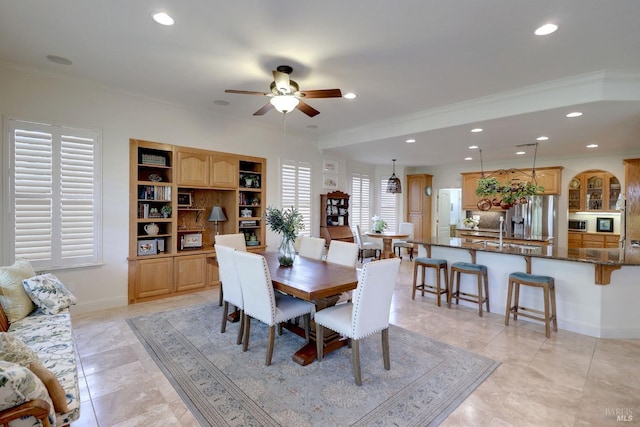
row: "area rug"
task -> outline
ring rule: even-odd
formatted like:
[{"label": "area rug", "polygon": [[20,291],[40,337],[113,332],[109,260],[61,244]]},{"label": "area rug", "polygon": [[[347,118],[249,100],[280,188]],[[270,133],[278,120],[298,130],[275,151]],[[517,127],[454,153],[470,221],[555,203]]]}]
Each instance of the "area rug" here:
[{"label": "area rug", "polygon": [[304,343],[303,339],[285,330],[281,336],[276,336],[272,365],[265,366],[268,328],[260,322],[252,321],[249,350],[243,353],[241,346],[235,344],[238,323],[228,324],[226,334],[219,333],[222,309],[213,302],[127,319],[128,323],[202,426],[418,426],[438,425],[498,367],[499,362],[394,326],[390,327],[391,370],[385,372],[383,365],[380,334],[361,340],[360,349],[363,386],[355,386],[351,368],[350,348],[345,347],[325,356],[323,361],[300,367],[290,358]]}]

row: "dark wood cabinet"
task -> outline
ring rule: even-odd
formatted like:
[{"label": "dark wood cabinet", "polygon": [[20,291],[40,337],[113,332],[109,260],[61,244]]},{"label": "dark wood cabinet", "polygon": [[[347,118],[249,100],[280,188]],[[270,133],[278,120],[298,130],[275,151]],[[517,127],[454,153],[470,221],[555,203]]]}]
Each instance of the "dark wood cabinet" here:
[{"label": "dark wood cabinet", "polygon": [[321,195],[320,212],[321,221],[320,226],[320,236],[325,239],[327,247],[332,240],[337,240],[350,242],[354,242],[354,238],[349,223],[349,194],[338,191],[334,191],[325,195]]}]

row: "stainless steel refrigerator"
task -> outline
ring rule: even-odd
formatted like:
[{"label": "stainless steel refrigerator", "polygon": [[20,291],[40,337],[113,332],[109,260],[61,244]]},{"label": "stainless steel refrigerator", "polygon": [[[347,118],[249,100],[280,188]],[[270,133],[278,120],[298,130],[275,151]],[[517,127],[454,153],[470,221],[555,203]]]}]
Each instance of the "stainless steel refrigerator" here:
[{"label": "stainless steel refrigerator", "polygon": [[557,195],[527,196],[528,203],[515,205],[506,212],[506,232],[514,237],[520,237],[526,239],[544,239],[551,236],[556,244],[558,231],[557,222]]}]

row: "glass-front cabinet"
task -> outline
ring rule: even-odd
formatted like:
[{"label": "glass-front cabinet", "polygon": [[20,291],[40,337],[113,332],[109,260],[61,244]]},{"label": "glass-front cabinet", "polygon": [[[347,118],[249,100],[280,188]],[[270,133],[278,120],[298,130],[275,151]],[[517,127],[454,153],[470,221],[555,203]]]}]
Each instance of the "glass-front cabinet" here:
[{"label": "glass-front cabinet", "polygon": [[621,191],[621,185],[619,180],[612,174],[604,171],[589,171],[578,175],[571,180],[569,185],[568,202],[569,212],[587,211],[615,211],[617,201]]}]

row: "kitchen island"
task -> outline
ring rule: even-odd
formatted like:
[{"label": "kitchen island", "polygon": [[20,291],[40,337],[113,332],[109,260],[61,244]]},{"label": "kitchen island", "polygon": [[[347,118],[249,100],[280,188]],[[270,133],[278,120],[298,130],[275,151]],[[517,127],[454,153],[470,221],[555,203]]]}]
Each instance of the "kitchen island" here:
[{"label": "kitchen island", "polygon": [[[637,305],[640,300],[640,248],[612,249],[591,249],[587,248],[571,249],[527,241],[503,242],[502,246],[494,239],[485,239],[479,236],[471,238],[453,238],[447,237],[413,240],[419,247],[419,255],[447,259],[450,264],[454,262],[474,262],[488,266],[491,305],[493,312],[504,315],[506,308],[506,296],[509,273],[520,271],[553,276],[555,280],[559,328],[600,338],[640,338],[640,312]],[[542,294],[525,286],[520,295],[521,305],[534,308],[542,306]],[[474,277],[463,277],[462,287],[475,286]],[[436,280],[434,276],[426,279]]]}]

